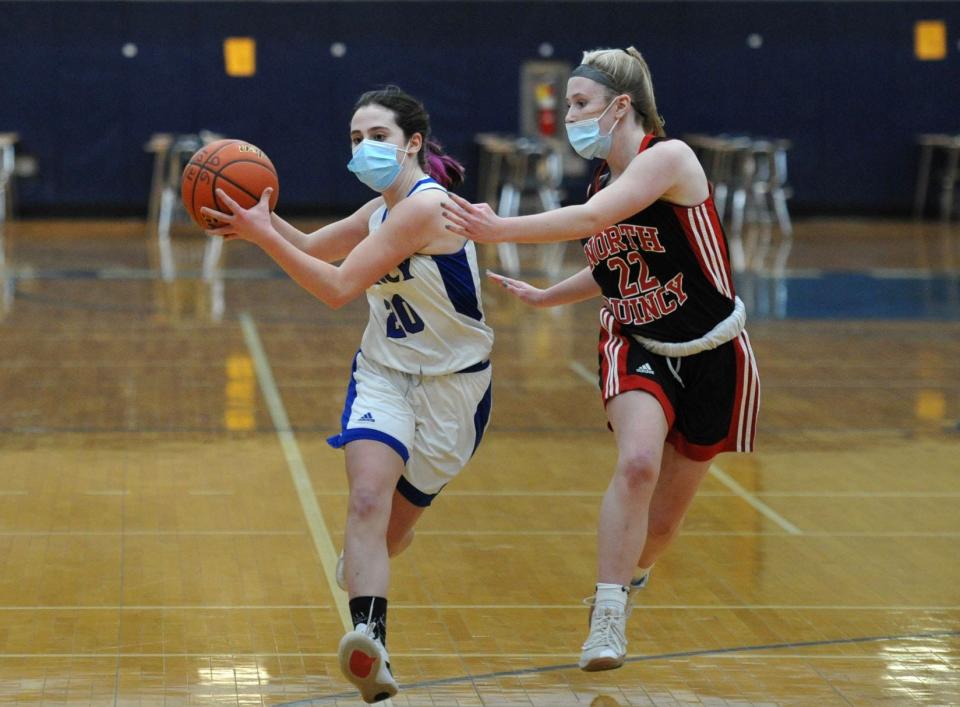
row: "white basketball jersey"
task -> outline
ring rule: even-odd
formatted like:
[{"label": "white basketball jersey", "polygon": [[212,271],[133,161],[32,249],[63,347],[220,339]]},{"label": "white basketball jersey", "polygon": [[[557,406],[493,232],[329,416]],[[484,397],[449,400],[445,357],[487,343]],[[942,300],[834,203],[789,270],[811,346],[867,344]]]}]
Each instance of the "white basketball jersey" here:
[{"label": "white basketball jersey", "polygon": [[[414,254],[366,290],[370,311],[369,322],[362,338],[361,349],[364,356],[382,365],[409,373],[429,375],[443,375],[460,371],[488,359],[493,344],[493,331],[485,322],[480,291],[480,279],[474,242],[468,241],[459,252],[448,254]],[[368,238],[376,238],[375,231],[388,216],[385,204],[370,216]],[[407,196],[429,189],[446,190],[430,177],[417,182]]]}]

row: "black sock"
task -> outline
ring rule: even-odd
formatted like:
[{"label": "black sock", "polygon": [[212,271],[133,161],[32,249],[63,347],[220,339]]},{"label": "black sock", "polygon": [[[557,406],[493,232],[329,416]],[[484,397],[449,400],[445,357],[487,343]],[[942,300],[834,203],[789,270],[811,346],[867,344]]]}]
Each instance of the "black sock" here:
[{"label": "black sock", "polygon": [[368,596],[360,596],[349,600],[349,607],[354,627],[362,623],[368,625],[374,637],[380,640],[382,644],[386,647],[386,623],[387,601],[386,597]]}]

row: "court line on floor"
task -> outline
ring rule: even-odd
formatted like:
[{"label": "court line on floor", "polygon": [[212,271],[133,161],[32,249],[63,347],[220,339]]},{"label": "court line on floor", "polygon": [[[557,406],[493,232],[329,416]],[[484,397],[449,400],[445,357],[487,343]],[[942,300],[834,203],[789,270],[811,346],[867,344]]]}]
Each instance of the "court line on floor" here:
[{"label": "court line on floor", "polygon": [[[751,493],[758,497],[785,498],[829,498],[840,497],[852,499],[865,498],[960,498],[960,492],[946,491],[834,491],[756,491]],[[448,490],[444,489],[444,498],[457,497],[571,497],[575,498],[592,497],[602,497],[605,492],[594,490],[567,490],[553,491],[521,490]],[[733,492],[702,490],[697,492],[697,497],[724,498],[732,498],[738,496]],[[345,497],[349,495],[347,490],[324,490],[318,492],[318,496]]]},{"label": "court line on floor", "polygon": [[[61,530],[57,531],[35,530],[11,531],[0,531],[0,537],[177,537],[287,537],[310,536],[309,531],[272,531],[268,530],[230,531],[179,530],[175,531],[103,531]],[[450,537],[472,537],[476,536],[505,537],[537,537],[542,536],[593,537],[596,533],[595,527],[581,530],[538,530],[534,529],[486,530],[417,530],[417,536]],[[805,531],[797,537],[810,538],[960,538],[960,531],[820,531]],[[791,534],[781,531],[684,530],[683,536],[688,537],[770,537],[775,538],[790,537]],[[342,537],[342,530],[330,533],[330,537]]]},{"label": "court line on floor", "polygon": [[592,387],[595,387],[599,385],[599,379],[597,373],[593,372],[586,368],[583,364],[576,360],[569,360],[569,368],[588,384]]},{"label": "court line on floor", "polygon": [[[730,611],[749,610],[753,611],[810,610],[839,611],[960,611],[960,605],[928,606],[886,605],[867,605],[863,606],[853,605],[750,605],[682,604],[656,605],[644,604],[643,611],[654,610],[704,610],[708,611],[719,610]],[[548,605],[550,604],[528,605],[518,604],[488,605],[454,604],[428,604],[422,605],[397,603],[390,606],[391,610],[426,610],[433,609],[456,610],[562,610],[583,610],[583,603]]]},{"label": "court line on floor", "polygon": [[[960,497],[960,492],[943,491],[814,491],[761,491],[754,494],[759,497],[792,498],[834,498],[841,497],[847,499],[872,498],[956,498]],[[730,495],[707,491],[699,494],[706,496],[725,496]]]},{"label": "court line on floor", "polygon": [[[732,655],[782,649],[793,649],[907,640],[918,640],[960,636],[960,630],[946,630],[909,634],[901,634],[807,641],[735,646],[724,648],[704,649],[628,657],[624,664],[702,657],[728,657]],[[401,696],[406,691],[504,678],[529,676],[564,670],[579,670],[577,663],[571,663],[514,670],[500,671],[400,684]],[[354,696],[356,692],[344,692],[311,699],[280,703],[275,707],[308,707]],[[526,658],[535,658],[539,656],[527,654]]]},{"label": "court line on floor", "polygon": [[75,536],[79,537],[86,536],[92,537],[105,536],[141,537],[200,536],[212,536],[219,537],[244,536],[285,537],[309,535],[308,531],[256,530],[184,530],[165,531],[161,530],[105,531],[65,530],[8,530],[0,531],[0,537],[17,536]]},{"label": "court line on floor", "polygon": [[[752,494],[758,497],[777,498],[808,498],[883,499],[887,498],[946,499],[960,498],[960,491],[876,491],[823,490],[819,491],[756,491]],[[499,489],[501,490],[444,490],[444,498],[458,497],[471,498],[517,497],[600,498],[604,492],[595,490],[566,490],[548,491]],[[236,492],[232,490],[197,490],[186,492],[193,496],[236,496]],[[699,490],[696,495],[703,498],[735,498],[737,494],[730,492]],[[346,498],[349,494],[347,490],[317,490],[316,495],[320,497],[341,497]],[[20,496],[31,495],[30,491],[16,490],[0,490],[0,496]],[[137,494],[133,491],[124,491],[123,495]],[[101,495],[121,495],[118,491],[111,494],[101,493]],[[84,492],[96,496],[99,492]]]},{"label": "court line on floor", "polygon": [[339,615],[345,630],[351,630],[353,625],[345,595],[337,586],[335,577],[338,557],[308,474],[299,445],[294,435],[265,351],[252,316],[246,312],[241,312],[239,318],[244,338],[254,364],[254,369],[278,438],[311,535]]},{"label": "court line on floor", "polygon": [[[802,535],[803,533],[799,528],[747,490],[722,470],[714,463],[709,467],[709,472],[725,486],[757,511],[780,527],[790,535]],[[569,368],[582,379],[593,387],[597,386],[597,377],[589,372],[583,364],[575,360],[569,360]]]},{"label": "court line on floor", "polygon": [[[328,610],[335,607],[331,605],[304,604],[300,605],[79,605],[16,605],[0,606],[0,612],[42,612],[97,611],[285,611],[296,610],[307,611]],[[785,610],[812,611],[960,611],[960,605],[800,605],[778,604],[671,604],[655,605],[645,604],[643,611],[676,611],[681,610],[700,611],[781,611]],[[529,610],[533,611],[556,610],[583,610],[583,603],[565,604],[414,604],[391,603],[390,610],[478,610]]]},{"label": "court line on floor", "polygon": [[[960,531],[804,531],[798,535],[779,531],[745,531],[683,530],[683,537],[776,537],[829,538],[852,537],[875,538],[899,538],[903,537],[952,538],[960,537]],[[462,530],[464,531],[432,530],[417,531],[417,536],[592,536],[596,534],[595,528],[588,530],[559,531],[547,530],[504,530],[484,531]]]},{"label": "court line on floor", "polygon": [[[334,652],[277,652],[227,653],[208,652],[192,653],[171,653],[41,653],[0,653],[0,660],[11,659],[94,659],[115,660],[152,658],[156,659],[185,658],[206,659],[215,658],[224,660],[278,658],[318,658],[335,659],[339,655]],[[445,660],[468,658],[493,659],[516,659],[527,660],[541,658],[573,659],[579,657],[579,652],[547,653],[495,653],[473,652],[439,653],[391,652],[392,659],[441,659]],[[887,662],[889,657],[873,655],[830,655],[794,653],[765,655],[745,652],[719,653],[706,652],[707,657],[718,659],[761,660],[805,660],[874,661]],[[356,693],[344,693],[314,699],[314,701],[350,697],[355,697]],[[401,690],[412,690],[421,688],[420,684],[405,686],[400,682]],[[487,677],[477,676],[473,678],[456,678],[460,682]],[[276,704],[276,707],[290,707],[301,703]],[[643,658],[648,661],[658,656]],[[577,668],[572,663],[566,667]],[[314,704],[309,701],[304,704]]]},{"label": "court line on floor", "polygon": [[778,525],[790,535],[802,535],[803,533],[800,529],[743,487],[715,464],[711,464],[709,471],[720,482],[760,513]]}]

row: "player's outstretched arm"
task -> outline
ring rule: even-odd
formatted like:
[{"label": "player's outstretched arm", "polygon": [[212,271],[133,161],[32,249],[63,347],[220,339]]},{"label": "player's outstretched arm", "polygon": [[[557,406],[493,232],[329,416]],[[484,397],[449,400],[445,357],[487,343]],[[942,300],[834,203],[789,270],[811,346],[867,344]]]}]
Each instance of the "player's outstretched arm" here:
[{"label": "player's outstretched arm", "polygon": [[583,301],[599,295],[601,290],[593,278],[589,267],[585,268],[572,276],[546,289],[537,288],[526,282],[503,276],[488,270],[487,275],[513,295],[522,301],[536,307],[551,307]]},{"label": "player's outstretched arm", "polygon": [[479,242],[547,243],[585,238],[626,219],[647,207],[676,187],[680,180],[686,176],[687,163],[694,158],[689,148],[670,146],[665,149],[658,145],[635,157],[621,176],[613,183],[598,192],[584,204],[563,207],[537,214],[517,217],[500,217],[485,203],[473,204],[453,193],[443,202],[443,214],[448,222],[447,230]]},{"label": "player's outstretched arm", "polygon": [[424,247],[437,232],[442,233],[441,216],[435,204],[427,209],[406,201],[393,208],[390,219],[381,226],[376,239],[364,239],[353,249],[340,266],[333,265],[300,250],[280,234],[273,225],[269,209],[270,190],[266,189],[255,207],[245,210],[222,190],[218,190],[219,199],[229,208],[229,214],[204,207],[204,214],[226,225],[207,232],[212,235],[246,240],[259,246],[299,285],[332,308],[338,308],[356,298],[370,286],[398,266],[403,260]]},{"label": "player's outstretched arm", "polygon": [[304,233],[275,213],[271,214],[271,222],[279,234],[300,250],[327,262],[335,262],[344,259],[355,246],[368,235],[368,223],[373,211],[383,203],[382,197],[376,197],[349,216],[322,227],[309,234]]}]

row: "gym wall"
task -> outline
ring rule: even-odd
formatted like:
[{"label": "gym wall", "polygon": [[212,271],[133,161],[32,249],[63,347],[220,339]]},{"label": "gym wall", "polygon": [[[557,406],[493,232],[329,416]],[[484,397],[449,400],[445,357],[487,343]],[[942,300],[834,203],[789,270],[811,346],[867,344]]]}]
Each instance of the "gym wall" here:
[{"label": "gym wall", "polygon": [[[552,58],[579,63],[581,49],[634,44],[648,57],[668,133],[737,133],[791,139],[790,180],[795,192],[791,207],[809,212],[907,213],[917,161],[916,133],[960,131],[960,3],[937,2],[62,2],[0,2],[0,130],[20,133],[20,152],[36,156],[38,175],[19,180],[19,206],[25,214],[68,210],[146,212],[152,158],[142,149],[152,133],[211,130],[250,141],[265,149],[280,170],[283,208],[344,210],[363,202],[371,194],[344,168],[349,158],[348,125],[353,102],[363,90],[394,82],[425,101],[438,138],[472,170],[477,157],[473,134],[483,131],[517,131],[519,64],[552,49]],[[224,39],[250,36],[257,42],[255,75],[232,78],[225,73]],[[917,20],[940,20],[947,30],[945,58],[927,61],[917,59],[914,32]],[[476,182],[468,180],[463,192],[473,196]]]}]

